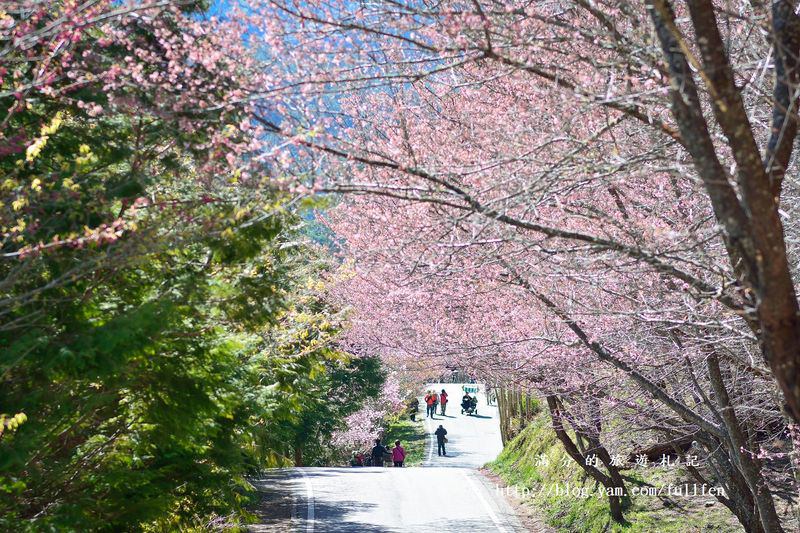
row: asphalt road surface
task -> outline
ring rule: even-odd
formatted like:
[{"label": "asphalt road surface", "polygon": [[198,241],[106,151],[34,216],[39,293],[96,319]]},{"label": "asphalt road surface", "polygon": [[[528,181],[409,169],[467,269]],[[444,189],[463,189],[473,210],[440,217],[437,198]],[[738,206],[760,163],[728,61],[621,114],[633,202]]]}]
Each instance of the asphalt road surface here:
[{"label": "asphalt road surface", "polygon": [[[297,468],[276,470],[266,477],[255,482],[264,494],[262,523],[252,527],[250,531],[337,532],[519,532],[523,530],[501,493],[476,470],[495,458],[502,448],[496,406],[488,406],[481,389],[477,417],[460,414],[461,384],[432,384],[428,388],[447,389],[450,399],[446,415],[424,420],[429,437],[426,446],[426,458],[422,467],[400,468]],[[439,457],[436,452],[436,440],[432,433],[441,424],[448,430],[447,457]],[[420,416],[425,417],[424,405],[421,401]]]}]

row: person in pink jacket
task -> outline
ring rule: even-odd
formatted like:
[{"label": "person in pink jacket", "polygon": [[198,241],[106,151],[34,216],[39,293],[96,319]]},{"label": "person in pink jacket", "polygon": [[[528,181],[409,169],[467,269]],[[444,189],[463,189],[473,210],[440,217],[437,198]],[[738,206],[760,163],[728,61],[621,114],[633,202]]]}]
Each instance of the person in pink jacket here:
[{"label": "person in pink jacket", "polygon": [[394,467],[404,467],[405,452],[404,447],[400,446],[400,442],[401,441],[397,440],[392,450],[392,456]]}]

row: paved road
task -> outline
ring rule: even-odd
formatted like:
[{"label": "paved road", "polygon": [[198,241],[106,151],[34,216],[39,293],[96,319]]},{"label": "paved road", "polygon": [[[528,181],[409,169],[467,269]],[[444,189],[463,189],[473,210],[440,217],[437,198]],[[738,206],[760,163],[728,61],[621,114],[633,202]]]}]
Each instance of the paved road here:
[{"label": "paved road", "polygon": [[[449,401],[445,417],[437,413],[433,419],[425,418],[425,425],[429,438],[425,467],[454,467],[476,469],[495,459],[502,449],[502,444],[499,427],[499,417],[496,405],[487,406],[482,386],[478,386],[480,391],[478,395],[479,399],[477,414],[469,416],[461,414],[460,403],[463,395],[462,384],[432,384],[427,388],[434,389],[439,393],[443,389],[447,390]],[[439,457],[436,452],[436,441],[433,432],[441,423],[448,432],[447,457]],[[424,405],[421,400],[421,410],[424,417]]]},{"label": "paved road", "polygon": [[268,517],[251,531],[342,532],[458,532],[523,531],[509,506],[496,490],[476,469],[496,457],[501,449],[497,409],[486,405],[485,397],[479,392],[478,416],[460,415],[461,384],[435,384],[437,391],[446,388],[451,399],[446,416],[436,415],[435,419],[424,421],[430,434],[441,423],[448,431],[447,457],[437,457],[434,437],[428,439],[424,466],[412,468],[300,468],[277,470],[255,483],[264,491]]}]

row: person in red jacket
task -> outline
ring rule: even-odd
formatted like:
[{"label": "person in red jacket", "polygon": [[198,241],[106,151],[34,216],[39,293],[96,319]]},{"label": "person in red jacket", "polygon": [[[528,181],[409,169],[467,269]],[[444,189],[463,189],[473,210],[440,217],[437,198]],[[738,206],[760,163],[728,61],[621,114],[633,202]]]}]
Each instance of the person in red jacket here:
[{"label": "person in red jacket", "polygon": [[429,390],[424,398],[427,408],[426,417],[432,417],[433,415],[434,403],[433,396]]},{"label": "person in red jacket", "polygon": [[406,454],[404,448],[400,444],[400,440],[396,440],[394,448],[392,448],[392,455],[394,467],[403,467]]},{"label": "person in red jacket", "polygon": [[445,389],[442,389],[441,393],[439,396],[439,402],[441,406],[441,415],[445,416],[446,407],[448,400],[448,395]]}]

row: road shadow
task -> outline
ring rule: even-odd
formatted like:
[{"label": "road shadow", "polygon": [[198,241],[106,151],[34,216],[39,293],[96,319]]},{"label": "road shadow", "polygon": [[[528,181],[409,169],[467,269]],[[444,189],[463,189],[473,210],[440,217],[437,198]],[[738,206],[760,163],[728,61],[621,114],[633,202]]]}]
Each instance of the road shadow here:
[{"label": "road shadow", "polygon": [[[258,523],[247,526],[247,531],[254,533],[284,533],[288,531],[306,531],[308,526],[308,501],[302,488],[298,489],[298,483],[302,483],[303,475],[296,470],[277,469],[250,481],[259,493],[259,499],[256,505],[251,509],[258,518]],[[373,504],[347,500],[341,501],[327,502],[314,498],[314,531],[326,533],[339,532],[355,532],[376,533],[388,531],[386,529],[360,520],[358,515],[363,512],[369,515],[377,506]],[[360,474],[382,473],[382,468],[362,467],[360,468],[331,468],[324,471],[318,470],[308,471],[302,470],[306,478],[321,478],[354,471]]]},{"label": "road shadow", "polygon": [[317,478],[337,476],[342,473],[376,474],[380,473],[388,467],[379,467],[363,466],[361,467],[318,467],[310,471],[304,469],[305,476],[311,478]]},{"label": "road shadow", "polygon": [[449,449],[446,456],[437,456],[439,457],[443,457],[447,459],[454,458],[456,458],[463,454],[456,451],[451,451]]},{"label": "road shadow", "polygon": [[470,415],[466,415],[474,418],[483,419],[491,419],[494,417],[489,416],[474,414]]},{"label": "road shadow", "polygon": [[[378,504],[347,500],[324,501],[318,495],[314,500],[314,512],[313,531],[320,533],[394,533],[424,531],[492,531],[497,529],[489,518],[462,518],[458,517],[427,519],[412,515],[404,516],[402,525],[398,527],[389,527],[368,522],[374,519]],[[259,519],[259,523],[247,526],[247,531],[254,533],[284,533],[290,531],[307,531],[311,529],[308,519],[309,506],[304,492],[292,483],[302,482],[302,476],[296,471],[276,471],[253,480],[262,500],[254,510]],[[342,468],[308,471],[303,470],[307,478],[330,476],[337,471],[381,472],[381,468],[366,468],[354,469]],[[451,453],[441,458],[443,463],[460,454]]]},{"label": "road shadow", "polygon": [[258,517],[258,523],[248,526],[247,531],[255,533],[268,533],[286,531],[290,527],[293,504],[293,477],[289,471],[281,469],[266,473],[258,478],[249,480],[258,493],[258,499],[250,510]]},{"label": "road shadow", "polygon": [[[339,500],[329,503],[315,499],[315,511],[314,532],[330,533],[349,532],[382,533],[390,531],[383,527],[364,522],[358,519],[358,513],[363,512],[368,513],[375,509],[377,505],[354,501],[343,501]],[[298,531],[304,530],[303,525],[307,525],[307,509],[303,501],[301,516],[297,523],[300,527]]]}]

